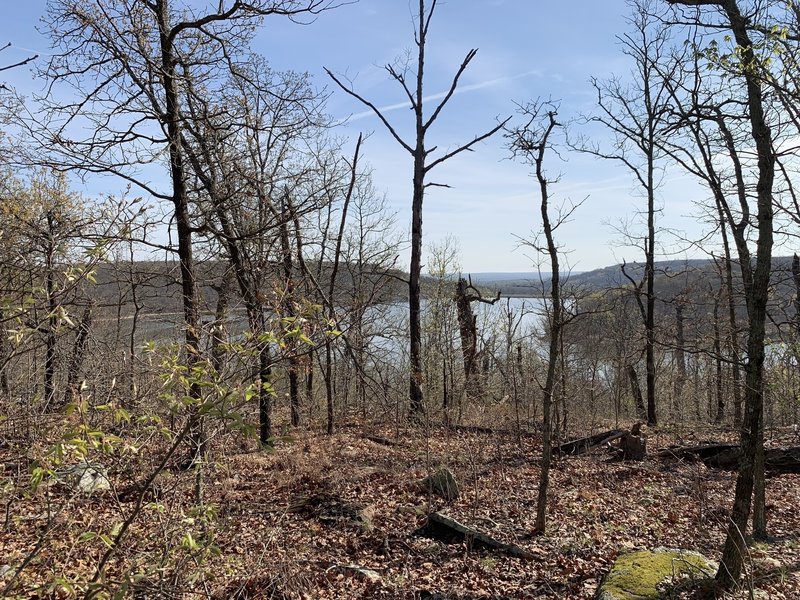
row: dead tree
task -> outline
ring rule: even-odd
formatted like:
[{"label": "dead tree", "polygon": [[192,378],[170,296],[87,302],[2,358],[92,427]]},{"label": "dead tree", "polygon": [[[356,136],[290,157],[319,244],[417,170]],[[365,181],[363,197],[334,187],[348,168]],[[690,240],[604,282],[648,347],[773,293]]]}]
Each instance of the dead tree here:
[{"label": "dead tree", "polygon": [[478,338],[476,322],[478,317],[473,313],[471,306],[472,302],[479,302],[491,305],[495,304],[500,298],[500,292],[492,299],[484,299],[479,290],[472,285],[471,277],[467,279],[460,277],[456,285],[455,303],[456,302],[464,368],[466,396],[470,400],[479,399],[483,394],[483,387],[478,371]]},{"label": "dead tree", "polygon": [[420,280],[422,265],[422,215],[425,190],[431,187],[449,187],[448,185],[429,181],[428,175],[436,167],[493,135],[507,123],[508,119],[468,142],[445,152],[435,159],[431,156],[438,146],[428,147],[427,138],[429,131],[457,90],[461,77],[477,54],[477,49],[469,50],[452,79],[449,89],[430,115],[426,116],[424,96],[426,48],[431,21],[437,5],[437,0],[432,0],[427,7],[425,0],[419,0],[416,15],[414,42],[417,48],[415,73],[408,64],[389,64],[385,68],[391,78],[400,85],[414,115],[415,135],[413,142],[403,139],[381,110],[376,105],[354,90],[326,68],[326,72],[342,90],[369,108],[379,119],[398,144],[411,155],[413,162],[413,176],[410,273],[409,272],[410,375],[409,379],[410,419],[416,419],[424,414],[422,349],[421,304]]}]

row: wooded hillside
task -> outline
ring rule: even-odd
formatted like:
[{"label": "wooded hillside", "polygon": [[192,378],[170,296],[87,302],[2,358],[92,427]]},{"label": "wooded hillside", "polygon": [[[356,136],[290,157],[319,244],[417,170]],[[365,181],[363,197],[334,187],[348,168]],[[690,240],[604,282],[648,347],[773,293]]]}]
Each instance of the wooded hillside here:
[{"label": "wooded hillside", "polygon": [[[800,127],[800,10],[792,3],[764,0],[630,0],[613,58],[586,57],[624,72],[593,75],[570,104],[558,101],[543,86],[570,77],[536,71],[494,73],[518,49],[504,11],[551,11],[556,3],[412,3],[407,48],[398,58],[358,79],[348,65],[318,66],[323,82],[303,69],[280,69],[260,50],[273,43],[286,58],[302,59],[292,32],[337,18],[327,49],[358,45],[359,59],[371,62],[361,43],[395,45],[387,28],[368,29],[395,4],[325,0],[49,0],[38,27],[49,51],[6,60],[18,45],[0,49],[0,597],[112,599],[516,599],[799,598],[800,464],[800,206],[795,187]],[[504,201],[531,222],[507,224],[521,254],[549,277],[528,281],[468,276],[458,244],[473,257],[492,246],[483,221],[468,240],[429,235],[489,215],[472,194],[444,202],[457,178],[494,210]],[[615,233],[611,267],[571,274],[573,223],[588,240],[604,225]],[[498,29],[490,67],[479,67],[477,48],[452,57],[454,38]],[[530,98],[504,98],[507,113],[488,115],[476,92],[502,93],[522,79],[542,87]],[[596,209],[584,179],[571,181],[561,173],[572,159],[604,166],[591,184],[608,202]],[[25,95],[4,79],[27,68],[43,92]],[[509,158],[500,165],[460,162],[494,144]],[[616,193],[631,208],[619,224],[600,224]],[[524,174],[524,191],[506,186],[507,168]],[[617,10],[613,2],[576,5],[572,12]],[[551,29],[577,43],[583,35],[558,21]],[[378,185],[374,164],[392,170],[389,190]],[[375,73],[385,76],[397,97],[388,101]],[[9,19],[31,9],[23,3],[7,3]],[[353,8],[362,19],[355,25],[338,16]],[[695,221],[684,232],[670,210]]]}]

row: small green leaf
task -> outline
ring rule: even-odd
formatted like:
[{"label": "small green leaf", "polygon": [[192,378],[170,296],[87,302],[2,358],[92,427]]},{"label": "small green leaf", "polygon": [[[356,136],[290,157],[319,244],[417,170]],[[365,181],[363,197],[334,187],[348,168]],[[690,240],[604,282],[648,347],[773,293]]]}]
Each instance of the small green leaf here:
[{"label": "small green leaf", "polygon": [[95,539],[99,536],[95,531],[86,531],[79,536],[77,540],[77,544],[81,544]]}]

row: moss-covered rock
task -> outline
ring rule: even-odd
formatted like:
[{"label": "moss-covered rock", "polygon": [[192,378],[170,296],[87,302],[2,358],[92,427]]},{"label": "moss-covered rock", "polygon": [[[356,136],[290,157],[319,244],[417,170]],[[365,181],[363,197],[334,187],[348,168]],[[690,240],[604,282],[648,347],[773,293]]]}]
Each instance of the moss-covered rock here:
[{"label": "moss-covered rock", "polygon": [[692,551],[659,548],[651,551],[640,551],[624,554],[618,557],[598,590],[597,600],[656,600],[670,596],[664,591],[674,584],[688,579],[703,580],[713,576],[717,566],[700,554]]}]

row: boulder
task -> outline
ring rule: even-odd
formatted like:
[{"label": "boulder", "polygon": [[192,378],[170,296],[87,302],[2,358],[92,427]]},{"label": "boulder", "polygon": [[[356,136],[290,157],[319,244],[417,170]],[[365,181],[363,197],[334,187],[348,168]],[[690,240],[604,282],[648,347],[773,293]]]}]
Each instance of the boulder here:
[{"label": "boulder", "polygon": [[620,555],[614,563],[598,590],[597,600],[657,600],[663,597],[665,588],[687,580],[706,580],[714,576],[717,567],[714,563],[698,553],[686,550],[660,548],[650,551],[638,551]]},{"label": "boulder", "polygon": [[420,487],[425,491],[430,491],[448,501],[456,500],[460,494],[458,484],[452,472],[445,467],[441,467],[432,474],[420,481]]}]

